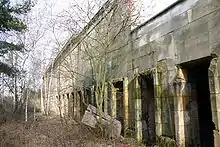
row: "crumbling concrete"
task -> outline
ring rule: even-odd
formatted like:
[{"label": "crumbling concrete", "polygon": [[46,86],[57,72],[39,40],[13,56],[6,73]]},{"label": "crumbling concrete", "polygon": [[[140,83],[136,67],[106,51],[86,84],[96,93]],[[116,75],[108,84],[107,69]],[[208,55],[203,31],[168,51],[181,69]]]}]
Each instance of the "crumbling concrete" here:
[{"label": "crumbling concrete", "polygon": [[[208,121],[213,122],[215,127],[214,132],[214,141],[216,147],[219,140],[220,116],[219,110],[220,106],[219,98],[220,96],[220,66],[219,62],[220,48],[220,0],[185,0],[174,5],[170,8],[151,20],[133,30],[127,29],[119,36],[109,49],[108,55],[109,62],[106,82],[110,83],[109,89],[105,89],[109,99],[104,101],[104,111],[111,110],[107,117],[117,118],[117,110],[123,109],[123,113],[125,133],[137,138],[139,142],[143,140],[143,126],[142,111],[143,101],[141,97],[141,87],[138,78],[141,74],[150,71],[153,76],[153,83],[155,106],[155,128],[156,136],[165,136],[175,140],[180,146],[205,146],[200,137],[201,135],[199,121],[202,117],[198,115],[200,103],[196,100],[201,97],[201,90],[198,86],[198,82],[191,80],[192,74],[188,74],[188,66],[198,65],[201,60],[210,60],[207,77],[209,84],[205,83],[206,89],[210,94],[211,112],[212,116]],[[59,55],[46,72],[44,78],[45,100],[49,96],[51,101],[56,97],[65,95],[72,92],[77,96],[77,90],[81,87],[85,87],[91,91],[91,100],[88,104],[95,105],[94,86],[91,80],[92,71],[87,60],[82,60],[83,54],[80,50],[79,46],[90,40],[87,37],[96,25],[101,28],[100,16],[103,11],[99,11],[99,15],[96,15],[91,23],[75,38],[71,38]],[[117,90],[114,86],[115,81],[112,79],[122,79],[117,81],[123,81],[123,99],[121,99],[124,107],[118,109],[117,102]],[[74,96],[74,114],[80,117],[81,101],[79,97]],[[75,75],[71,79],[73,71],[69,74],[63,66],[68,65],[69,70],[75,69],[84,76]],[[50,111],[57,112],[56,103],[50,102]],[[90,111],[85,114],[90,116]],[[187,68],[181,66],[187,64]]]},{"label": "crumbling concrete", "polygon": [[[101,120],[100,125],[104,128],[107,134],[107,136],[113,139],[120,139],[121,135],[121,129],[122,129],[120,121],[119,121],[115,119],[103,112],[102,112],[100,117],[98,110],[97,109],[97,108],[91,105],[89,105],[86,110],[81,122],[93,128],[96,128],[98,124],[99,120]],[[101,119],[100,118],[101,116]]]}]

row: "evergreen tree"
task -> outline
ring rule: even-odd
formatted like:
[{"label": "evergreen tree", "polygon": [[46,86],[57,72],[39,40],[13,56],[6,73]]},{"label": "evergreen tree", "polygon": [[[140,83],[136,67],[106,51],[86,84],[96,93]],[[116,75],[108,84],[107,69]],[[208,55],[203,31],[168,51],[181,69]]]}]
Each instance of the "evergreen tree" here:
[{"label": "evergreen tree", "polygon": [[[22,15],[25,15],[30,10],[31,6],[31,1],[29,0],[21,3],[23,4],[18,4],[12,5],[10,1],[11,0],[0,0],[0,37],[1,35],[0,44],[0,57],[3,58],[10,52],[15,51],[22,51],[24,47],[24,45],[22,44],[17,44],[12,42],[8,42],[6,38],[5,40],[6,33],[7,34],[12,31],[21,33],[27,29],[27,27],[25,23],[20,19]],[[17,72],[17,69],[13,67],[2,61],[0,61],[0,73],[2,73],[12,76]]]}]

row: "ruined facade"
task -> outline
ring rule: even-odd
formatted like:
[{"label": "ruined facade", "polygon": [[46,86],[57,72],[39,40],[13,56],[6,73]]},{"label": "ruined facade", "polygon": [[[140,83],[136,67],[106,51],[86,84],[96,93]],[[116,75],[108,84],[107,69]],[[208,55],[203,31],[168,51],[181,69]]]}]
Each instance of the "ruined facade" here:
[{"label": "ruined facade", "polygon": [[[96,105],[94,95],[94,84],[92,77],[98,73],[92,70],[96,67],[91,68],[88,56],[84,56],[88,49],[99,56],[98,46],[93,39],[105,41],[106,36],[99,36],[108,32],[108,36],[113,36],[114,40],[108,44],[105,54],[106,70],[106,84],[105,88],[106,96],[103,103],[103,111],[120,120],[123,126],[122,135],[135,137],[140,141],[146,142],[146,144],[154,144],[157,137],[162,136],[168,137],[176,140],[179,146],[203,146],[205,147],[218,146],[220,122],[220,61],[219,57],[220,53],[220,0],[182,0],[177,2],[143,24],[132,30],[127,27],[123,26],[120,17],[126,17],[130,5],[126,3],[114,5],[114,1],[108,1],[104,6],[77,37],[71,37],[57,57],[47,70],[44,76],[44,106],[48,113],[53,113],[63,115],[75,116],[79,118],[83,115],[87,103]],[[124,28],[119,31],[114,28]],[[119,26],[114,26],[114,24],[119,24]]]}]

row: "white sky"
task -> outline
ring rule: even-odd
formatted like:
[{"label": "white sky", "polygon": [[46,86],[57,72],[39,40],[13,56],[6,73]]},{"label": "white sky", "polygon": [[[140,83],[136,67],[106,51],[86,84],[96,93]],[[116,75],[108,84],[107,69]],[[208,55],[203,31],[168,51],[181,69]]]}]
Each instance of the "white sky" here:
[{"label": "white sky", "polygon": [[[77,20],[79,16],[75,16],[77,9],[76,9],[72,6],[77,5],[79,5],[85,12],[87,9],[88,5],[96,5],[93,0],[46,0],[48,1],[42,0],[38,0],[38,2],[34,8],[32,9],[31,18],[33,18],[32,24],[29,27],[30,30],[36,29],[40,27],[42,29],[39,31],[46,31],[46,32],[42,40],[38,42],[38,47],[40,51],[45,50],[47,51],[43,55],[47,54],[48,58],[52,57],[49,54],[54,54],[55,46],[57,46],[57,40],[59,40],[59,42],[65,42],[71,34],[71,32],[67,31],[65,27],[71,27],[71,23],[65,26],[65,22],[66,24],[70,18],[58,17],[56,17],[62,14],[60,13],[67,15],[71,14],[72,16],[68,16],[73,18],[73,20]],[[99,6],[105,1],[103,0],[94,0],[99,3],[98,4]],[[81,12],[79,12],[78,11],[78,15],[86,15]],[[98,11],[99,7],[93,7],[95,8],[92,9]],[[52,32],[52,27],[54,27],[54,35]],[[69,11],[70,13],[68,14],[63,11]],[[74,30],[76,26],[72,26]],[[92,15],[96,13],[91,14]],[[59,49],[60,51],[60,46]]]},{"label": "white sky", "polygon": [[139,25],[145,22],[149,19],[151,18],[165,9],[169,6],[173,4],[179,0],[133,0],[134,1],[134,5],[136,11],[138,11],[133,13],[140,13],[140,15],[138,19],[138,25]]}]

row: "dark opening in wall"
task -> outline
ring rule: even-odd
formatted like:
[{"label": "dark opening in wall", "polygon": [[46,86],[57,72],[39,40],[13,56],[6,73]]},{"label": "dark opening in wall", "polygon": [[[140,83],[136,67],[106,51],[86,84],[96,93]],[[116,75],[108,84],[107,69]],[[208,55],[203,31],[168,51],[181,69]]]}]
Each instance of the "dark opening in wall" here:
[{"label": "dark opening in wall", "polygon": [[122,129],[121,134],[124,135],[124,102],[123,87],[123,81],[119,81],[114,83],[114,87],[116,90],[116,119],[120,121],[122,126]]},{"label": "dark opening in wall", "polygon": [[84,110],[85,110],[83,102],[83,96],[81,91],[79,91],[77,92],[78,96],[78,100],[79,106],[78,104],[80,111],[79,109],[80,113],[80,117],[82,117],[84,114]]},{"label": "dark opening in wall", "polygon": [[92,94],[91,96],[91,90],[90,89],[86,89],[85,91],[85,95],[86,103],[88,104],[92,104],[92,96],[91,98]]},{"label": "dark opening in wall", "polygon": [[[191,89],[191,97],[189,101],[189,105],[186,108],[189,113],[190,122],[190,126],[186,132],[186,135],[188,135],[190,144],[192,146],[199,145],[194,143],[200,138],[200,146],[203,147],[212,147],[214,146],[214,142],[213,131],[215,127],[214,123],[212,121],[211,103],[210,100],[209,81],[208,76],[208,69],[210,64],[211,58],[207,57],[208,58],[203,58],[195,61],[186,63],[187,64],[182,64],[182,68],[187,70],[188,79]],[[197,120],[198,124],[198,135],[195,135],[196,130],[195,126],[195,120]],[[195,107],[197,106],[197,113],[196,115],[196,111],[193,111],[194,107]],[[194,102],[196,105],[193,105]]]},{"label": "dark opening in wall", "polygon": [[151,74],[149,75],[143,75],[139,77],[140,79],[141,92],[142,104],[142,126],[143,142],[147,145],[154,145],[156,142],[155,122],[155,109],[154,90],[154,86],[153,75]]},{"label": "dark opening in wall", "polygon": [[66,111],[67,113],[67,105],[65,95],[64,93],[62,96],[62,105],[64,107],[60,109],[63,109],[63,115],[67,115]]},{"label": "dark opening in wall", "polygon": [[74,96],[74,92],[72,92],[70,97],[71,101],[70,106],[71,104],[71,116],[74,117],[74,100],[75,100]]},{"label": "dark opening in wall", "polygon": [[70,97],[69,93],[66,94],[67,98],[67,111],[69,118],[71,114],[70,115],[71,110],[71,106]]},{"label": "dark opening in wall", "polygon": [[102,112],[104,112],[105,104],[104,100],[103,98],[102,107]]}]

